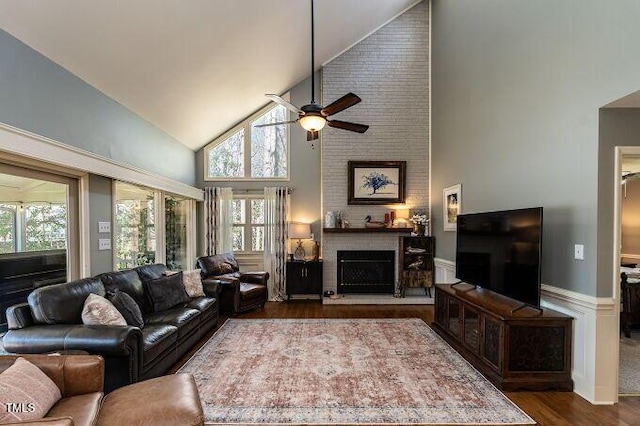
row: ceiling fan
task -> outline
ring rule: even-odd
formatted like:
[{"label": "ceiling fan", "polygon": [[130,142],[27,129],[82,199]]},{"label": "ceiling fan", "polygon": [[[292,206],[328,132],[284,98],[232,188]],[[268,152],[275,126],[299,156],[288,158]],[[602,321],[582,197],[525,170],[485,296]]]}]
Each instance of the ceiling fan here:
[{"label": "ceiling fan", "polygon": [[366,132],[369,126],[355,123],[337,120],[329,120],[328,117],[333,115],[361,102],[361,98],[353,93],[348,93],[332,103],[324,107],[315,102],[315,87],[314,74],[315,70],[314,55],[314,0],[311,1],[311,102],[299,108],[275,94],[266,94],[267,97],[298,115],[296,120],[257,125],[254,127],[262,127],[279,125],[299,122],[302,127],[307,131],[307,141],[318,140],[318,132],[326,125],[335,128],[355,132],[362,133]]}]

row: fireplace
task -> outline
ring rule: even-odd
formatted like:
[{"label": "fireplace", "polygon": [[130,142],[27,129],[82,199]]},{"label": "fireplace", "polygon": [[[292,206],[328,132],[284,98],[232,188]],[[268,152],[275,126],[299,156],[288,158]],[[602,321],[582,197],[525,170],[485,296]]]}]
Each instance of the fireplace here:
[{"label": "fireplace", "polygon": [[340,250],[337,253],[337,289],[338,293],[358,293],[362,294],[375,293],[380,293],[393,294],[394,290],[395,264],[395,252],[387,250],[358,250],[354,251]]}]

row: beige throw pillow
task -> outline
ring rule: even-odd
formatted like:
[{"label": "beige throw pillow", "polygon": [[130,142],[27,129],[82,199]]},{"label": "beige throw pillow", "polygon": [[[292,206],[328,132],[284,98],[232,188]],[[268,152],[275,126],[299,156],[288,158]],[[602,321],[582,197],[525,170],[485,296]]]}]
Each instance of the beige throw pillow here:
[{"label": "beige throw pillow", "polygon": [[92,293],[86,298],[82,312],[82,320],[85,325],[104,325],[125,326],[127,325],[126,321],[122,315],[109,300],[103,297]]},{"label": "beige throw pillow", "polygon": [[201,279],[201,269],[194,269],[196,270],[183,271],[183,283],[186,291],[189,297],[193,298],[198,297],[205,296]]},{"label": "beige throw pillow", "polygon": [[61,399],[61,392],[55,383],[35,365],[23,358],[17,358],[13,365],[0,374],[0,423],[42,419],[56,402]]}]

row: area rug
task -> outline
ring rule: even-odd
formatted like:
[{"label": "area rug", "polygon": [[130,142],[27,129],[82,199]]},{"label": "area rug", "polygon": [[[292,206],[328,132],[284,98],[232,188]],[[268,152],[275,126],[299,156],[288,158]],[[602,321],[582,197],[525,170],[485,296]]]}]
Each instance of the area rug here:
[{"label": "area rug", "polygon": [[621,395],[640,396],[640,332],[632,332],[631,338],[621,337],[620,342],[620,355],[619,378],[619,392]]},{"label": "area rug", "polygon": [[490,424],[495,425],[534,424],[536,423],[492,385],[420,319],[230,319],[215,334],[178,372],[192,373],[198,385],[207,424],[220,424],[399,425]]}]

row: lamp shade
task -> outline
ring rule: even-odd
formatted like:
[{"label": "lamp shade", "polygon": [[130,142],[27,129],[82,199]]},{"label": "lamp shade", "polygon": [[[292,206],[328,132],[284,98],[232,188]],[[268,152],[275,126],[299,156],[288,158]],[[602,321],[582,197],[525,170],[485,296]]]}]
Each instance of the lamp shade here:
[{"label": "lamp shade", "polygon": [[310,224],[306,223],[291,223],[289,226],[289,239],[311,239],[311,231]]},{"label": "lamp shade", "polygon": [[396,219],[408,219],[409,217],[409,209],[398,209],[396,210],[395,211],[395,215]]}]

